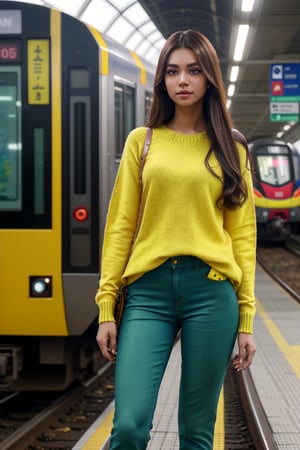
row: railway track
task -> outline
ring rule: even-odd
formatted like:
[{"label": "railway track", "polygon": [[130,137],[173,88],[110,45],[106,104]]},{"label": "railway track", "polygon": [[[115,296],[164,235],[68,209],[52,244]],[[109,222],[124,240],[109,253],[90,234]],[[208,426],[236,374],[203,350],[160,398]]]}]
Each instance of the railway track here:
[{"label": "railway track", "polygon": [[[105,409],[114,397],[114,367],[108,364],[97,376],[84,385],[74,386],[62,395],[57,395],[46,393],[40,393],[41,400],[37,403],[26,394],[20,393],[3,400],[0,406],[0,450],[48,450],[58,449],[71,450],[86,431]],[[271,438],[266,431],[266,427],[261,421],[261,417],[257,412],[259,402],[248,375],[236,372],[231,364],[228,369],[224,385],[225,409],[225,450],[261,450],[274,449],[277,447],[265,446],[261,443]],[[23,404],[27,402],[27,409]]]},{"label": "railway track", "polygon": [[285,246],[277,244],[261,245],[257,248],[257,261],[267,273],[281,285],[287,292],[300,303],[300,279],[299,275],[300,271],[300,241],[296,236],[285,243]]},{"label": "railway track", "polygon": [[28,394],[21,393],[10,401],[3,399],[0,411],[0,450],[27,450],[72,449],[86,430],[98,417],[112,400],[114,396],[113,367],[107,363],[94,377],[85,383],[75,385],[62,394],[39,393],[40,399],[39,405],[35,398],[31,398]]}]

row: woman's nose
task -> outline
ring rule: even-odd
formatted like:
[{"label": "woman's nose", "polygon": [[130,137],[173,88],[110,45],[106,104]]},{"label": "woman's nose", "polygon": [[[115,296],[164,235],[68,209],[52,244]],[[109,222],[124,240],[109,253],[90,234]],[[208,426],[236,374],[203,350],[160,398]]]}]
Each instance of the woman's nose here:
[{"label": "woman's nose", "polygon": [[187,84],[187,80],[185,72],[181,72],[180,74],[179,83],[180,85],[184,84],[183,85]]}]

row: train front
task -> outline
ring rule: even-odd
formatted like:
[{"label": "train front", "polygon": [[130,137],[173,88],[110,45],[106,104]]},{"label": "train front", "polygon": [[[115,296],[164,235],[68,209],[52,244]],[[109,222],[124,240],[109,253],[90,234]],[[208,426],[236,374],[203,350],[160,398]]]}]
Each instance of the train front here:
[{"label": "train front", "polygon": [[299,156],[292,146],[282,141],[266,139],[258,139],[249,143],[250,152],[254,163],[255,170],[254,181],[253,179],[258,233],[258,239],[262,241],[285,241],[289,236],[295,226],[299,225],[300,219],[300,185],[299,162]]},{"label": "train front", "polygon": [[99,115],[99,47],[85,25],[57,11],[23,3],[0,1],[0,246],[1,250],[0,271],[1,280],[0,285],[0,389],[60,389],[69,384],[88,363],[93,363],[93,357],[89,350],[95,343],[95,324],[97,311],[94,299],[99,273]]}]

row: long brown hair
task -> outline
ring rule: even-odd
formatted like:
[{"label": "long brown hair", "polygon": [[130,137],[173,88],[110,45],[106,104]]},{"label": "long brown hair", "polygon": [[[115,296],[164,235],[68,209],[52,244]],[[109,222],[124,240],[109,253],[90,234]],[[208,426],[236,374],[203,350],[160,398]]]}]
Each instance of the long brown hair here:
[{"label": "long brown hair", "polygon": [[[164,82],[167,66],[171,53],[177,48],[187,48],[193,51],[208,81],[208,87],[204,100],[204,118],[207,132],[211,145],[205,161],[207,169],[223,183],[223,191],[217,202],[217,206],[232,209],[239,207],[246,201],[248,195],[246,186],[242,176],[239,156],[236,145],[236,140],[242,143],[246,150],[248,159],[248,151],[247,142],[241,133],[233,131],[231,118],[226,107],[226,99],[218,56],[212,44],[202,33],[192,30],[174,32],[167,40],[159,56],[154,82],[153,101],[147,125],[149,127],[157,127],[163,124],[167,124],[173,117],[175,112],[175,105],[168,95]],[[219,162],[223,172],[223,177],[218,176],[209,164],[209,158],[213,152]]]}]

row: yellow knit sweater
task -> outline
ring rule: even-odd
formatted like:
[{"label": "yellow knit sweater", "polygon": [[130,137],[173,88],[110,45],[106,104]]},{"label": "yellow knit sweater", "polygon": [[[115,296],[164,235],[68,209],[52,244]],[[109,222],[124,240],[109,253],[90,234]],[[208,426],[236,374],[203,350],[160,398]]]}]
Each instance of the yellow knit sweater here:
[{"label": "yellow knit sweater", "polygon": [[[221,193],[222,187],[221,182],[209,172],[204,163],[210,144],[206,132],[191,135],[174,132],[165,126],[153,129],[152,141],[143,171],[142,217],[139,230],[131,250],[131,245],[135,232],[140,201],[139,186],[139,166],[147,129],[143,127],[132,130],[127,139],[111,199],[108,212],[102,252],[100,283],[96,298],[100,311],[99,322],[112,321],[116,295],[121,282],[129,284],[145,273],[159,266],[170,257],[181,255],[191,255],[200,259],[231,280],[237,292],[240,315],[239,332],[252,333],[255,310],[254,286],[256,255],[256,225],[251,174],[246,167],[246,152],[242,146],[238,145],[242,170],[248,189],[248,199],[241,208],[233,210],[216,208],[216,202]],[[219,175],[223,175],[218,162],[213,155],[210,160],[211,166]]]}]

